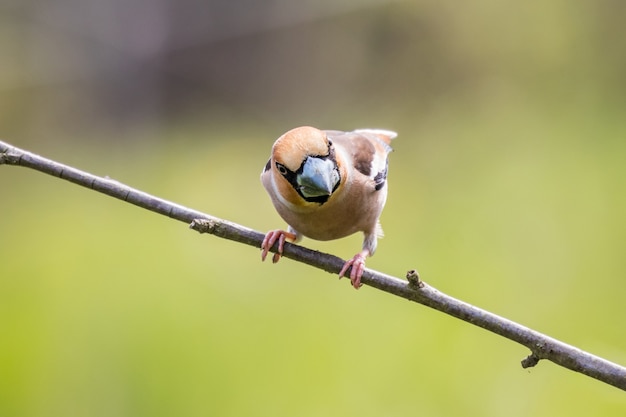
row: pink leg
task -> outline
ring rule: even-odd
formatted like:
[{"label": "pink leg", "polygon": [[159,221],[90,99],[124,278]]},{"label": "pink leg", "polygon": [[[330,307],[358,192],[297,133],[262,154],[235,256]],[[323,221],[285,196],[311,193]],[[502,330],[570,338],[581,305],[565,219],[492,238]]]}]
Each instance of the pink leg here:
[{"label": "pink leg", "polygon": [[267,255],[274,244],[278,241],[278,245],[277,252],[273,255],[272,262],[277,263],[281,257],[286,239],[293,241],[296,239],[296,235],[282,230],[273,230],[268,232],[265,236],[263,241],[261,245],[262,252],[261,257],[263,262],[266,259]]},{"label": "pink leg", "polygon": [[359,253],[355,255],[352,259],[346,261],[339,274],[340,280],[351,266],[350,278],[352,285],[355,289],[359,289],[362,285],[361,282],[361,278],[364,271],[365,265],[365,258],[369,255],[369,251],[364,250]]}]

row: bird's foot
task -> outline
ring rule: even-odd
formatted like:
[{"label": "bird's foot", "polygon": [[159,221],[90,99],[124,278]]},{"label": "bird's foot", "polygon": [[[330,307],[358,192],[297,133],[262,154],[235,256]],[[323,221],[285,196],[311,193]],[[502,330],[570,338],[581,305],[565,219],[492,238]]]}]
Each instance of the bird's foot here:
[{"label": "bird's foot", "polygon": [[278,241],[278,245],[277,252],[273,254],[272,262],[277,263],[282,255],[285,241],[288,239],[292,241],[296,240],[296,235],[292,233],[287,232],[283,230],[273,230],[268,232],[265,236],[261,245],[262,252],[261,255],[262,261],[264,261],[273,245]]},{"label": "bird's foot", "polygon": [[352,285],[355,289],[359,289],[362,286],[361,279],[365,266],[365,260],[368,253],[367,251],[362,251],[354,256],[352,259],[346,261],[339,274],[340,280],[351,266],[350,279]]}]

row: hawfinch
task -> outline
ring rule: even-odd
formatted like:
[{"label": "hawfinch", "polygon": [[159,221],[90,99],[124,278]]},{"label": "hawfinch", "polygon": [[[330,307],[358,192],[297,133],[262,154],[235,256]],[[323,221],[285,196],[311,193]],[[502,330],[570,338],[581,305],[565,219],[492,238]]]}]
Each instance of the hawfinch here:
[{"label": "hawfinch", "polygon": [[279,261],[286,240],[296,242],[304,236],[321,241],[343,238],[359,231],[365,233],[362,250],[345,263],[339,274],[340,279],[351,268],[350,279],[354,288],[359,289],[365,265],[365,258],[374,254],[377,246],[377,238],[383,235],[379,219],[386,200],[387,192],[386,179],[391,140],[397,136],[395,132],[376,129],[361,129],[350,132],[317,129],[312,127],[298,127],[287,132],[277,139],[273,146],[271,156],[261,175],[261,182],[269,194],[275,208],[288,225],[288,230],[273,230],[267,233],[261,244],[263,261],[272,247],[278,240],[277,252],[273,257],[274,264]]}]

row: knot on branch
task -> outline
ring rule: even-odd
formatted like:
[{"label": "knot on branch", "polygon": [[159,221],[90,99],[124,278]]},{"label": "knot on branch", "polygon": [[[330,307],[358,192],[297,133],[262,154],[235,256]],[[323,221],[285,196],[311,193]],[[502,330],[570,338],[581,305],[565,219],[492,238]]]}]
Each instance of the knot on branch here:
[{"label": "knot on branch", "polygon": [[414,269],[408,271],[406,275],[406,279],[409,281],[409,285],[412,287],[419,288],[423,288],[424,287],[424,283],[420,279],[418,271]]},{"label": "knot on branch", "polygon": [[10,148],[0,148],[0,165],[6,164],[7,165],[18,165],[21,158],[21,155],[14,152],[12,153]]},{"label": "knot on branch", "polygon": [[521,361],[521,365],[524,369],[536,366],[540,360],[541,358],[534,353],[531,353],[530,355]]},{"label": "knot on branch", "polygon": [[524,369],[537,365],[539,361],[543,358],[550,357],[548,356],[554,352],[550,344],[546,342],[539,342],[534,344],[534,348],[529,356],[522,360],[521,364]]},{"label": "knot on branch", "polygon": [[205,233],[214,234],[217,226],[218,226],[218,222],[210,219],[195,219],[190,223],[189,227],[194,230],[198,231],[200,233]]}]

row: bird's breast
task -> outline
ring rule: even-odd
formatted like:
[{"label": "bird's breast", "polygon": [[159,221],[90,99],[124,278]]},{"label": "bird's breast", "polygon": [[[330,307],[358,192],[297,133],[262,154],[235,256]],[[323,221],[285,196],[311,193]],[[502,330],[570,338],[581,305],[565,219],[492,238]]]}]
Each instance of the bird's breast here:
[{"label": "bird's breast", "polygon": [[287,223],[303,235],[316,240],[332,240],[348,236],[357,232],[372,232],[376,230],[376,226],[386,198],[386,188],[366,193],[342,193],[342,195],[333,195],[326,203],[320,204],[316,203],[303,206],[289,206],[277,199],[273,199],[276,210]]}]

